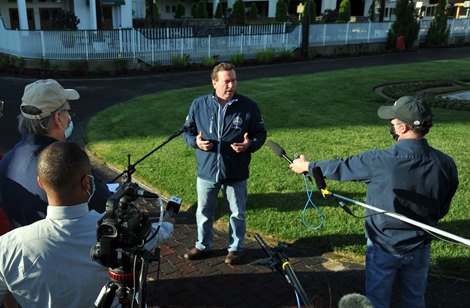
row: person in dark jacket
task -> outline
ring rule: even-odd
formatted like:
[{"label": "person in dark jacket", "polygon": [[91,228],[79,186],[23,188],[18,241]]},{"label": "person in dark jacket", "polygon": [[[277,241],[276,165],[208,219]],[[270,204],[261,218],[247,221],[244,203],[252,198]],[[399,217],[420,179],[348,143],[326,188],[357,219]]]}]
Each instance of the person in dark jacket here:
[{"label": "person in dark jacket", "polygon": [[198,238],[195,245],[184,257],[190,260],[201,258],[211,249],[213,242],[213,229],[214,215],[219,191],[222,190],[230,214],[228,253],[225,259],[225,264],[237,264],[243,255],[246,224],[245,209],[247,198],[247,180],[249,176],[249,167],[252,153],[258,150],[264,143],[267,135],[258,105],[252,100],[237,93],[237,80],[234,66],[228,63],[221,63],[214,67],[211,76],[214,92],[210,94],[196,98],[192,103],[186,121],[185,126],[190,128],[183,135],[184,139],[188,145],[196,149],[198,205],[196,215],[198,230]]},{"label": "person in dark jacket", "polygon": [[[28,225],[45,217],[47,209],[47,198],[45,193],[39,186],[37,182],[37,164],[39,155],[45,147],[56,141],[64,141],[71,135],[73,128],[72,116],[73,112],[70,106],[70,101],[79,99],[78,91],[71,89],[64,89],[56,80],[48,79],[46,80],[38,80],[26,86],[23,95],[19,118],[19,129],[23,139],[15,145],[13,149],[6,153],[0,163],[0,205],[3,209],[13,228]],[[89,203],[90,208],[100,213],[105,212],[106,201],[111,194],[105,183],[95,175],[96,192],[91,199]]]},{"label": "person in dark jacket", "polygon": [[[432,113],[428,104],[418,97],[405,96],[398,99],[393,106],[383,106],[378,109],[378,117],[390,120],[390,131],[397,144],[386,150],[372,150],[344,159],[338,159],[310,162],[302,155],[289,166],[296,173],[307,172],[312,175],[315,167],[320,167],[326,178],[341,181],[360,181],[367,184],[367,203],[384,211],[398,213],[416,221],[433,226],[448,213],[451,201],[458,187],[458,174],[454,159],[429,145],[425,137],[432,126]],[[426,307],[424,298],[430,258],[430,245],[432,236],[424,230],[392,217],[381,214],[368,216],[365,222],[365,228],[367,240],[366,263],[366,293],[374,308],[390,307],[394,281],[398,279],[403,307]],[[375,212],[368,209],[367,215]]]}]

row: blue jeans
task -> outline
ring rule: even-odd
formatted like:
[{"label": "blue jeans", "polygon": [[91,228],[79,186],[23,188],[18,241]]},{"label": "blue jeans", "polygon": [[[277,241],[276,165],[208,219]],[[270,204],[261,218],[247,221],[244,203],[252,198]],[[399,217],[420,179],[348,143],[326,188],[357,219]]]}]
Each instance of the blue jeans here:
[{"label": "blue jeans", "polygon": [[428,272],[430,261],[430,244],[419,247],[411,251],[401,255],[396,255],[385,251],[374,245],[368,240],[366,255],[366,293],[367,297],[372,303],[374,308],[390,307],[393,288],[394,280],[398,278],[402,302],[402,307],[425,307],[425,294]]},{"label": "blue jeans", "polygon": [[244,247],[244,237],[246,229],[246,211],[247,189],[247,180],[226,184],[216,183],[205,180],[198,177],[197,182],[198,204],[196,214],[196,219],[198,231],[198,238],[195,247],[202,251],[207,251],[212,247],[213,241],[213,230],[214,214],[220,189],[222,189],[223,194],[229,213],[229,240],[228,251],[241,251]]}]

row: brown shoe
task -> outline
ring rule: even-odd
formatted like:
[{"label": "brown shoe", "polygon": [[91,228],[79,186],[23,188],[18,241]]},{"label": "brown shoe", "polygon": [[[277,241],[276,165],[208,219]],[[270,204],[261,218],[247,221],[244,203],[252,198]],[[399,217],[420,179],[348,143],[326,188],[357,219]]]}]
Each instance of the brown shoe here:
[{"label": "brown shoe", "polygon": [[196,248],[197,247],[192,247],[185,255],[184,253],[184,258],[188,260],[196,260],[201,258],[207,253],[204,251],[202,251]]},{"label": "brown shoe", "polygon": [[241,261],[243,256],[243,252],[239,251],[229,251],[225,259],[225,263],[228,264],[237,264]]}]

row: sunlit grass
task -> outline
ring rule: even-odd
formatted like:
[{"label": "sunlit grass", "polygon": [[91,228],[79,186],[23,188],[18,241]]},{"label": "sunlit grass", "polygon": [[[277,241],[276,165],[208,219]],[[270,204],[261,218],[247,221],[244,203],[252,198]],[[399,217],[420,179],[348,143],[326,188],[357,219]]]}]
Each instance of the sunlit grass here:
[{"label": "sunlit grass", "polygon": [[[374,93],[373,89],[382,84],[421,80],[470,80],[470,59],[365,68],[249,81],[239,80],[238,91],[256,100],[260,106],[268,133],[268,137],[281,145],[291,158],[298,152],[313,160],[341,158],[374,148],[384,149],[393,145],[387,122],[379,119],[376,114],[378,105],[388,103]],[[312,230],[305,227],[301,220],[302,210],[307,200],[303,178],[291,172],[286,161],[276,156],[266,147],[262,147],[253,157],[250,171],[247,222],[250,230],[309,247],[346,254],[364,255],[365,247],[363,219],[353,218],[337,207],[333,201],[322,199],[318,192],[314,192],[313,201],[325,214],[325,222],[321,230]],[[157,93],[137,98],[109,108],[92,119],[87,130],[88,149],[119,169],[123,171],[127,164],[127,154],[131,154],[131,161],[135,162],[161,144],[182,126],[192,99],[213,90],[209,84],[204,87],[191,88]],[[467,152],[470,147],[469,112],[456,111],[434,108],[435,124],[428,136],[430,144],[454,157],[457,164],[460,178],[460,185],[448,216],[439,224],[439,228],[466,238],[470,237],[470,213],[467,209],[467,201],[470,196],[470,159]],[[183,199],[186,209],[194,208],[197,199],[195,186],[196,180],[196,167],[194,151],[185,144],[181,137],[177,137],[138,165],[134,178],[166,195],[177,195]],[[438,269],[462,271],[470,269],[470,249],[437,241],[433,246],[433,266]],[[365,184],[353,183],[342,183],[330,181],[328,185],[331,191],[359,201],[365,201]],[[309,225],[319,225],[320,215],[310,206],[305,217]],[[221,202],[217,214],[225,220],[226,210]],[[359,215],[364,214],[364,209],[353,205],[352,210]]]}]

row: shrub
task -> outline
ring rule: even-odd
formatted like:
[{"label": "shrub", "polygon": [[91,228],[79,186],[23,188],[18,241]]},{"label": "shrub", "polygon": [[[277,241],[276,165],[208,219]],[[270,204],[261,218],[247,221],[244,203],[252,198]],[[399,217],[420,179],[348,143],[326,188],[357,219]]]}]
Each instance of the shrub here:
[{"label": "shrub", "polygon": [[213,17],[218,18],[219,18],[219,19],[223,17],[224,13],[223,10],[223,6],[221,2],[218,2],[216,9],[215,16]]},{"label": "shrub", "polygon": [[171,63],[173,68],[178,69],[182,69],[188,66],[189,66],[190,56],[189,54],[184,54],[182,55],[173,55],[171,58]]},{"label": "shrub", "polygon": [[207,7],[206,4],[205,0],[199,0],[197,4],[196,13],[196,18],[205,19],[209,18],[208,17]]},{"label": "shrub", "polygon": [[80,61],[73,61],[69,62],[69,70],[72,75],[81,75],[85,74],[88,70],[88,61],[84,60]]},{"label": "shrub", "polygon": [[274,57],[275,55],[275,49],[271,48],[268,48],[268,49],[260,51],[256,53],[256,59],[261,63],[270,63]]},{"label": "shrub", "polygon": [[256,20],[258,15],[258,9],[256,5],[257,4],[253,2],[250,7],[249,11],[248,12],[248,16],[247,16],[249,20]]},{"label": "shrub", "polygon": [[234,64],[235,65],[241,65],[244,61],[244,55],[242,53],[238,53],[231,56],[230,57],[230,62]]},{"label": "shrub", "polygon": [[236,0],[233,6],[233,10],[232,11],[231,16],[233,20],[236,24],[244,24],[245,22],[245,6],[243,0]]},{"label": "shrub", "polygon": [[281,49],[278,54],[280,59],[283,60],[289,60],[293,59],[294,55],[294,52],[292,50],[286,49]]},{"label": "shrub", "polygon": [[275,20],[279,22],[283,22],[287,21],[288,15],[288,9],[287,4],[285,0],[278,0],[276,4],[276,7]]},{"label": "shrub", "polygon": [[185,16],[185,8],[184,4],[181,0],[177,0],[179,1],[176,3],[175,15],[173,16],[177,19],[179,19]]},{"label": "shrub", "polygon": [[213,55],[215,56],[207,57],[206,57],[202,59],[202,63],[203,67],[209,68],[214,67],[217,61],[218,57],[218,55]]},{"label": "shrub", "polygon": [[153,0],[146,0],[146,9],[145,26],[148,27],[156,27],[158,24],[158,20],[160,17],[159,9],[156,3],[155,4]]},{"label": "shrub", "polygon": [[434,17],[426,34],[424,45],[430,47],[443,46],[447,44],[448,39],[450,30],[447,22],[448,16],[446,9],[447,4],[447,0],[439,0],[435,13]]},{"label": "shrub", "polygon": [[61,30],[76,30],[78,29],[78,25],[80,21],[75,15],[72,11],[70,11],[62,10],[54,16],[52,21],[53,27],[54,29]]},{"label": "shrub", "polygon": [[387,46],[391,48],[395,47],[396,39],[400,36],[404,36],[405,40],[405,48],[409,49],[412,47],[418,36],[419,28],[419,23],[415,15],[415,4],[413,0],[398,0],[396,6],[396,21],[392,25],[388,33],[387,42]]},{"label": "shrub", "polygon": [[46,71],[50,69],[50,61],[48,59],[42,58],[41,58],[39,62],[40,62],[40,66],[42,71]]},{"label": "shrub", "polygon": [[339,7],[338,14],[338,22],[348,22],[350,21],[351,13],[351,9],[349,0],[342,0]]}]

